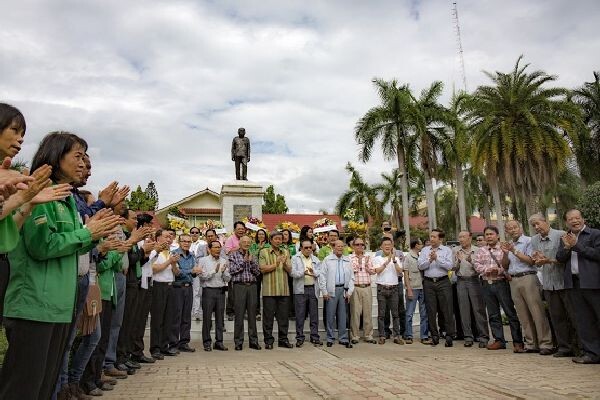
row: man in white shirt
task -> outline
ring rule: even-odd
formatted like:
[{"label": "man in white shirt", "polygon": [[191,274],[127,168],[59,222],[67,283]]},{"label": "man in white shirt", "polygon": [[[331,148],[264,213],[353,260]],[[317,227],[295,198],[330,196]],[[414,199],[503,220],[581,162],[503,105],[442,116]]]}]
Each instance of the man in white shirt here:
[{"label": "man in white shirt", "polygon": [[154,359],[162,359],[162,355],[172,356],[177,355],[177,350],[168,348],[168,341],[171,325],[169,316],[174,314],[169,309],[168,298],[174,280],[173,267],[179,261],[179,256],[171,254],[168,249],[172,241],[170,232],[163,230],[156,231],[156,240],[160,246],[161,251],[152,254],[150,258],[150,262],[152,266],[153,278],[152,276],[153,286],[152,290],[150,351]]},{"label": "man in white shirt", "polygon": [[[192,239],[192,243],[190,247],[190,252],[194,255],[197,260],[207,255],[206,250],[206,242],[200,239],[200,229],[196,227],[192,227],[190,230],[190,235]],[[193,294],[192,317],[199,321],[202,319],[202,309],[201,305],[202,291],[202,286],[200,283],[199,276],[196,276],[193,280]]]},{"label": "man in white shirt", "polygon": [[455,333],[452,286],[447,273],[454,267],[452,250],[448,247],[441,244],[446,234],[440,229],[433,229],[430,234],[430,245],[424,247],[419,256],[418,263],[420,271],[424,271],[424,282],[423,282],[429,326],[432,337],[432,345],[439,345],[438,313],[442,315],[445,323],[444,329],[446,336],[445,347],[453,347],[453,341],[452,337]]},{"label": "man in white shirt", "polygon": [[398,287],[399,282],[398,275],[402,273],[402,265],[394,250],[392,238],[384,237],[381,243],[382,254],[375,257],[373,261],[374,270],[376,274],[378,309],[378,320],[379,344],[385,344],[385,312],[386,308],[390,309],[392,316],[392,327],[394,338],[394,343],[399,344],[404,344],[401,334],[399,325],[398,298],[399,294]]}]

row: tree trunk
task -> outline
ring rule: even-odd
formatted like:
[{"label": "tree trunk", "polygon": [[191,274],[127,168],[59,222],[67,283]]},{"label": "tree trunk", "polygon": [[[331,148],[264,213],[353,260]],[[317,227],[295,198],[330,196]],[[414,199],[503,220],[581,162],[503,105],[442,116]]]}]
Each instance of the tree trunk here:
[{"label": "tree trunk", "polygon": [[428,223],[428,227],[430,231],[437,227],[437,222],[435,206],[435,194],[433,188],[433,181],[428,171],[425,169],[424,171],[425,189],[427,207]]},{"label": "tree trunk", "polygon": [[531,236],[534,234],[533,229],[528,222],[529,217],[538,212],[536,203],[535,198],[532,194],[525,199],[525,205],[526,215],[524,219],[527,226],[527,229],[523,229]]},{"label": "tree trunk", "polygon": [[[409,208],[408,191],[408,186],[407,171],[405,159],[404,146],[401,144],[399,144],[397,150],[398,167],[401,173],[401,177],[402,205],[403,228],[406,234],[405,239],[406,248],[409,248],[410,244]],[[398,136],[400,136],[400,131],[398,127]]]},{"label": "tree trunk", "polygon": [[488,202],[487,196],[486,195],[486,200],[483,205],[482,210],[482,214],[483,218],[486,222],[486,225],[490,225],[491,223],[491,218],[490,214],[491,214],[490,208]]},{"label": "tree trunk", "polygon": [[469,227],[468,226],[468,218],[466,210],[465,192],[464,185],[464,175],[461,164],[457,162],[455,169],[455,175],[457,195],[458,209],[458,214],[460,225],[460,231],[467,231]]},{"label": "tree trunk", "polygon": [[401,212],[398,206],[393,206],[392,209],[394,210],[396,226],[398,230],[401,228],[402,224],[401,216]]},{"label": "tree trunk", "polygon": [[502,203],[501,203],[499,190],[497,178],[495,177],[488,178],[488,182],[493,199],[497,220],[497,227],[499,231],[500,240],[504,241],[505,239],[504,224],[502,212]]}]

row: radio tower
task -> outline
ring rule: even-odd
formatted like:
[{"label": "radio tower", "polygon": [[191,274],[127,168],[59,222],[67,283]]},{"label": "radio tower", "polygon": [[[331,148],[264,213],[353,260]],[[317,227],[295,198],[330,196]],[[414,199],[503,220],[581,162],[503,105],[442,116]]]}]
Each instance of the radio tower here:
[{"label": "radio tower", "polygon": [[452,14],[454,25],[455,35],[456,33],[457,48],[459,57],[460,67],[462,78],[464,91],[467,92],[467,85],[465,69],[464,62],[463,49],[462,47],[461,34],[457,6],[457,2],[453,2],[452,10]]}]

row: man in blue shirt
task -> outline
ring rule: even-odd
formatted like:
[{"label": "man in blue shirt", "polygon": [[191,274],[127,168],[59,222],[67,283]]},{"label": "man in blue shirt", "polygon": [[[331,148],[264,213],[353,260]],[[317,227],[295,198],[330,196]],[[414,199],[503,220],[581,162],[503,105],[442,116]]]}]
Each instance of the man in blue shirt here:
[{"label": "man in blue shirt", "polygon": [[418,259],[418,268],[424,272],[424,278],[423,285],[427,312],[430,331],[432,336],[432,345],[436,346],[439,342],[439,333],[437,321],[438,313],[442,315],[445,323],[444,329],[446,336],[445,347],[453,347],[453,340],[452,338],[455,333],[455,328],[453,314],[453,299],[452,286],[447,272],[453,268],[453,258],[451,249],[441,244],[446,234],[440,229],[433,229],[430,234],[430,245],[423,248]]},{"label": "man in blue shirt", "polygon": [[169,347],[173,349],[185,352],[193,352],[196,350],[189,346],[191,325],[191,314],[193,299],[193,279],[198,272],[196,256],[190,251],[191,241],[191,236],[183,233],[179,238],[179,248],[173,251],[179,256],[179,260],[177,264],[173,269],[175,279],[171,293],[174,314],[172,318],[171,333],[169,339]]}]

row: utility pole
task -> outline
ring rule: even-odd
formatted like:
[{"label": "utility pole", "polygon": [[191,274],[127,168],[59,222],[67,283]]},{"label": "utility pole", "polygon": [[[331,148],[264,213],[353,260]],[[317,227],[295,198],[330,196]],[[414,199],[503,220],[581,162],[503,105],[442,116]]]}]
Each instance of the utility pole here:
[{"label": "utility pole", "polygon": [[463,50],[461,37],[461,33],[458,14],[457,6],[457,2],[452,2],[452,15],[454,24],[454,28],[456,37],[457,47],[461,72],[463,84],[463,90],[467,93],[467,83],[465,70]]}]

